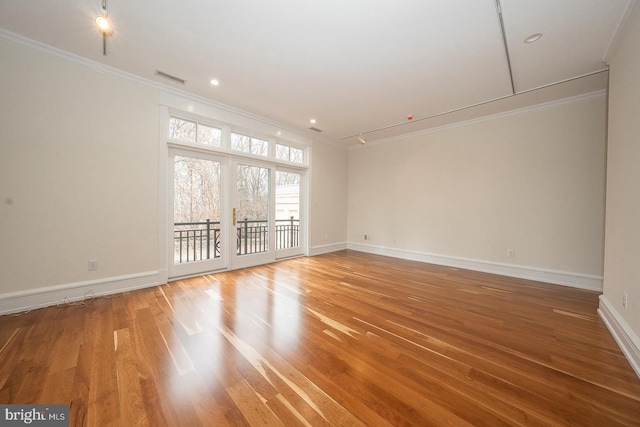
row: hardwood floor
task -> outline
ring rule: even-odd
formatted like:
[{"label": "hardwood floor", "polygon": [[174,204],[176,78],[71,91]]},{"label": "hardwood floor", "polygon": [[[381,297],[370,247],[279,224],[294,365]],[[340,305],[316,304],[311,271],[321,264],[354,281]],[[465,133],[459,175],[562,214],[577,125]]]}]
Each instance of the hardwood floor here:
[{"label": "hardwood floor", "polygon": [[0,317],[0,403],[70,404],[71,426],[240,426],[285,425],[339,426],[436,425],[467,426],[640,426],[640,382],[597,314],[598,294],[588,291],[348,251],[309,258],[299,258],[268,265],[174,282],[163,286],[87,301],[85,305],[52,307],[20,315]]}]

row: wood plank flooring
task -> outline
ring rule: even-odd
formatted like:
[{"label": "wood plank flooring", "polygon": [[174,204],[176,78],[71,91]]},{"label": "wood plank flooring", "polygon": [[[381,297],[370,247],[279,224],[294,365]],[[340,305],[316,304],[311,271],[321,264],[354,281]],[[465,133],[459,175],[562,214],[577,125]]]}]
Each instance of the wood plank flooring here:
[{"label": "wood plank flooring", "polygon": [[173,282],[163,286],[86,301],[84,305],[51,307],[16,316],[0,316],[0,403],[70,404],[71,426],[383,426],[398,425],[435,426],[640,426],[640,382],[597,314],[598,293],[344,250],[315,257],[291,259],[274,264]]}]

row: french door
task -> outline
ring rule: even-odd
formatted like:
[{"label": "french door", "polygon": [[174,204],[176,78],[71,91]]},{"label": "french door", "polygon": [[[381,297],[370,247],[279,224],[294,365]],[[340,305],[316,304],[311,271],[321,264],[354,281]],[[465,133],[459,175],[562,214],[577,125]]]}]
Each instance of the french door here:
[{"label": "french door", "polygon": [[230,173],[232,182],[231,195],[232,226],[235,242],[230,242],[231,265],[235,268],[267,263],[276,260],[272,235],[273,227],[272,221],[273,217],[272,183],[274,176],[275,168],[265,163],[257,163],[243,159],[241,160],[233,160]]},{"label": "french door", "polygon": [[227,239],[223,231],[225,223],[224,212],[226,201],[226,159],[209,154],[171,148],[169,152],[169,174],[171,178],[169,216],[170,220],[169,245],[169,277],[186,276],[225,268],[227,264],[226,247],[225,243]]},{"label": "french door", "polygon": [[171,149],[169,153],[169,171],[172,178],[170,205],[170,242],[169,278],[194,275],[227,268],[232,269],[273,262],[277,259],[302,254],[304,241],[301,217],[303,212],[302,195],[304,175],[301,171],[283,169],[273,163],[232,156],[219,156],[202,152],[178,149]]},{"label": "french door", "polygon": [[294,169],[289,169],[278,167],[275,173],[275,219],[274,223],[275,231],[275,252],[278,259],[303,254],[303,248],[304,238],[303,227],[304,221],[302,221],[305,212],[304,197],[305,182],[303,173]]}]

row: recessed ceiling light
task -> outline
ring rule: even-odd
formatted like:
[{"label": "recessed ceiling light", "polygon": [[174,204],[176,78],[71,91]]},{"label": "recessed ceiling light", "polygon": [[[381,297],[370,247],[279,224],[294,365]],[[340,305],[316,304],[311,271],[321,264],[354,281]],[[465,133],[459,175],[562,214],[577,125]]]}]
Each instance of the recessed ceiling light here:
[{"label": "recessed ceiling light", "polygon": [[316,119],[310,119],[310,123],[313,124],[317,123],[316,122]]},{"label": "recessed ceiling light", "polygon": [[221,83],[216,79],[211,79],[213,80],[210,80],[211,85],[216,86],[217,86]]},{"label": "recessed ceiling light", "polygon": [[532,43],[538,40],[542,37],[543,34],[541,33],[536,33],[532,34],[524,39],[524,43]]}]

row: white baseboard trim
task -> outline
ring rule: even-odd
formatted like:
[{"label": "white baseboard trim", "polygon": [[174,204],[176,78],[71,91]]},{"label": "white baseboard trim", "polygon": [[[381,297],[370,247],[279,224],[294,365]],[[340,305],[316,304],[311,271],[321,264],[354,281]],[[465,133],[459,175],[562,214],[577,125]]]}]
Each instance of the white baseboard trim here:
[{"label": "white baseboard trim", "polygon": [[636,333],[632,330],[628,324],[611,303],[604,295],[601,294],[598,312],[607,327],[639,378],[640,378],[640,339]]},{"label": "white baseboard trim", "polygon": [[309,251],[309,256],[314,256],[347,249],[347,243],[339,243],[323,245],[311,247]]},{"label": "white baseboard trim", "polygon": [[509,264],[505,264],[479,260],[448,256],[369,245],[354,243],[349,243],[347,248],[364,252],[417,261],[495,274],[567,286],[596,291],[603,291],[603,278],[599,276],[543,269]]},{"label": "white baseboard trim", "polygon": [[0,315],[32,310],[48,306],[82,300],[89,297],[107,295],[154,286],[164,283],[160,279],[161,271],[152,271],[135,274],[119,276],[41,288],[31,290],[0,294]]}]

